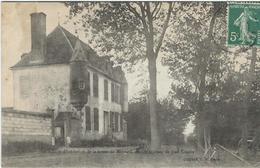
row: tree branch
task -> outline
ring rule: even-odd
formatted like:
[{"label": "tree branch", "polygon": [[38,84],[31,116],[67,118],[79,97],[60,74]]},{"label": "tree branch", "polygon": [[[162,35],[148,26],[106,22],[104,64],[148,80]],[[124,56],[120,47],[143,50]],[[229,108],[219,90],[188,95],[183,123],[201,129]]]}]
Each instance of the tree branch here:
[{"label": "tree branch", "polygon": [[[130,12],[132,12],[139,20],[140,18],[140,20],[142,23],[144,27],[144,34],[147,35],[148,33],[148,28],[146,24],[145,17],[144,18],[142,14],[142,16],[137,12],[136,8],[135,8],[132,6],[131,5],[129,2],[126,2],[126,4]],[[140,6],[139,3],[138,5]]]},{"label": "tree branch", "polygon": [[158,57],[158,54],[160,49],[162,45],[162,42],[164,38],[164,36],[166,32],[168,25],[169,21],[172,11],[173,7],[171,2],[169,2],[169,6],[167,14],[165,21],[163,25],[163,30],[159,39],[159,41],[155,51],[155,56]]},{"label": "tree branch", "polygon": [[155,9],[152,13],[153,19],[157,19],[156,18],[161,8],[162,3],[160,2],[158,6],[159,6],[159,7],[156,12]]},{"label": "tree branch", "polygon": [[150,4],[149,3],[151,2],[145,2],[146,6],[146,9],[148,10],[146,10],[148,21],[149,28],[150,34],[152,37],[152,43],[153,41],[153,22],[152,15],[150,9]]},{"label": "tree branch", "polygon": [[145,32],[145,36],[148,37],[149,35],[149,31],[148,26],[146,22],[145,8],[144,7],[142,4],[142,2],[139,2],[138,4],[140,8],[142,14],[141,17],[142,19],[141,20],[143,24]]},{"label": "tree branch", "polygon": [[141,20],[142,20],[142,17],[141,16],[134,7],[131,6],[129,2],[126,2],[126,4],[130,12],[131,12],[137,17]]},{"label": "tree branch", "polygon": [[160,3],[159,2],[155,2],[155,6],[152,12],[152,15],[154,15],[154,14],[159,6],[160,6]]}]

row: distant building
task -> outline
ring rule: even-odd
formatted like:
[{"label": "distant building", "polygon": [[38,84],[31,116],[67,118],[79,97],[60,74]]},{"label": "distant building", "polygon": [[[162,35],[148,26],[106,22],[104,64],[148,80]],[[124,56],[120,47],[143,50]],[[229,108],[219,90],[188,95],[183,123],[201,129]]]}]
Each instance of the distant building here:
[{"label": "distant building", "polygon": [[[43,136],[47,140],[51,140],[47,137],[52,137],[52,141],[63,138],[68,145],[72,140],[85,139],[98,139],[108,134],[120,139],[126,139],[126,122],[123,118],[123,114],[128,111],[127,81],[121,67],[113,67],[113,62],[109,61],[109,57],[99,57],[93,49],[78,38],[59,25],[46,37],[46,15],[43,13],[31,13],[31,36],[32,44],[30,53],[26,53],[21,56],[21,60],[11,68],[13,72],[14,90],[14,105],[13,109],[5,110],[4,115],[10,118],[21,114],[25,115],[20,119],[13,120],[13,124],[4,121],[5,127],[3,134],[8,137],[12,136],[11,125],[20,125],[32,130],[30,131],[17,128],[14,132],[15,137],[22,138],[18,135],[29,136],[36,135],[39,137]],[[33,128],[28,125],[28,122],[34,123]],[[28,120],[27,114],[33,116]],[[40,125],[45,121],[46,125]],[[33,117],[38,117],[36,121]],[[12,113],[16,115],[9,115]]]}]

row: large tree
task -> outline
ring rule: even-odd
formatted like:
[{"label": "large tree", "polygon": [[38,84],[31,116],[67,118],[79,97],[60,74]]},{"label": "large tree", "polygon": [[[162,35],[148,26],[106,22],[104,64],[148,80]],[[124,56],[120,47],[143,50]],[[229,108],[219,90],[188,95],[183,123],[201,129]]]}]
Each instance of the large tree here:
[{"label": "large tree", "polygon": [[[250,101],[252,101],[252,97],[249,92],[255,79],[255,66],[257,57],[255,48],[251,54],[248,47],[239,47],[232,49],[225,47],[226,33],[226,3],[193,3],[193,6],[191,3],[189,12],[185,11],[176,16],[176,18],[180,19],[180,24],[175,26],[174,32],[175,38],[172,40],[166,40],[165,50],[172,53],[173,56],[165,57],[164,62],[165,64],[170,66],[170,74],[176,79],[178,79],[182,82],[176,83],[175,81],[175,85],[180,86],[186,84],[186,88],[189,88],[188,91],[197,93],[196,108],[192,108],[197,112],[197,121],[198,139],[202,147],[204,141],[204,147],[206,148],[210,147],[210,129],[212,121],[210,115],[210,108],[205,108],[205,103],[217,101],[238,101],[243,102],[244,106],[243,128],[239,128],[243,133],[243,147],[246,152],[247,146],[246,140],[247,138],[247,132],[248,117],[246,113],[249,111]],[[247,85],[237,85],[240,87],[233,87],[233,85],[229,85],[229,80],[234,80],[234,78],[241,78],[241,76],[247,76],[245,81],[243,83]],[[247,62],[251,61],[251,65],[247,64],[239,64],[236,63],[237,57],[244,59],[249,58]],[[183,99],[189,102],[194,102],[194,99],[188,97],[183,97]],[[240,69],[239,75],[237,77],[235,69]],[[224,93],[230,93],[230,91],[235,91],[229,95]],[[187,87],[189,84],[192,87]]]},{"label": "large tree", "polygon": [[87,32],[90,25],[93,29],[93,33],[97,35],[99,40],[96,42],[103,47],[106,52],[113,50],[113,54],[118,62],[125,62],[127,61],[133,63],[139,60],[148,60],[149,82],[149,107],[150,113],[151,135],[151,150],[158,150],[160,147],[160,135],[158,127],[156,104],[157,100],[157,92],[156,63],[170,20],[173,8],[173,4],[169,2],[97,2],[93,3],[85,2],[77,3],[79,2],[70,2],[65,4],[70,8],[70,16],[77,16],[78,20],[74,23],[82,23],[82,24]]},{"label": "large tree", "polygon": [[[197,97],[187,98],[189,103],[196,112],[197,133],[199,146],[204,146],[206,151],[210,146],[210,120],[204,108],[205,100],[213,97],[212,88],[210,90],[209,87],[213,87],[220,78],[224,63],[229,62],[223,55],[224,51],[215,45],[212,38],[213,34],[223,34],[224,30],[222,26],[220,29],[214,29],[216,18],[217,20],[218,15],[223,15],[220,10],[222,8],[222,4],[214,3],[191,3],[189,4],[184,4],[189,10],[182,11],[175,17],[180,20],[173,33],[177,38],[170,40],[166,40],[167,44],[165,48],[166,52],[173,52],[172,56],[166,57],[163,61],[165,64],[170,66],[170,74],[181,82],[174,84],[179,86],[184,84],[189,87],[189,92],[193,92],[197,93]],[[217,42],[223,43],[224,39],[223,36],[218,36]],[[222,21],[221,24],[225,24]]]}]

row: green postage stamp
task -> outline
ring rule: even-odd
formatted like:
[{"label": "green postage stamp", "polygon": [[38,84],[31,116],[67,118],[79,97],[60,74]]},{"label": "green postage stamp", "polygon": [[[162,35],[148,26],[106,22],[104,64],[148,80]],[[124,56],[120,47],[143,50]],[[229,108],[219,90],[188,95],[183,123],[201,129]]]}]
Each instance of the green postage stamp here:
[{"label": "green postage stamp", "polygon": [[228,18],[227,27],[227,45],[230,46],[246,45],[253,46],[260,46],[260,4],[234,4],[230,3],[232,4],[228,4]]}]

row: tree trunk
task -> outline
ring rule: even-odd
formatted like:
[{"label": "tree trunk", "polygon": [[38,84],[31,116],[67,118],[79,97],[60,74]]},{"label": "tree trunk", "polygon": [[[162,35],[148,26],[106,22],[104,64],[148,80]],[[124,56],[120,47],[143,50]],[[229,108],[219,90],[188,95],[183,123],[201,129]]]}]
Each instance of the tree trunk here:
[{"label": "tree trunk", "polygon": [[202,67],[200,74],[200,79],[199,92],[198,109],[198,121],[197,125],[198,127],[197,132],[198,130],[197,141],[198,149],[201,149],[203,147],[203,143],[204,135],[203,137],[204,131],[204,118],[205,120],[204,113],[204,102],[205,88],[206,90],[205,86],[206,70],[206,63],[204,58],[202,58],[200,64],[201,69]]},{"label": "tree trunk", "polygon": [[211,138],[210,129],[210,125],[208,124],[206,124],[204,128],[204,150],[205,148],[204,155],[205,155],[211,147]]},{"label": "tree trunk", "polygon": [[[212,42],[212,35],[215,22],[218,12],[218,10],[216,10],[213,15],[210,21],[209,29],[208,34],[207,42],[205,46],[203,47],[208,47],[207,50],[207,52],[202,54],[202,58],[199,66],[201,67],[200,76],[199,96],[198,105],[198,141],[197,143],[198,147],[202,147],[203,142],[204,140],[204,146],[206,151],[207,149],[207,148],[211,142],[210,138],[210,130],[206,130],[207,134],[209,134],[204,136],[205,128],[210,126],[207,126],[206,124],[206,120],[205,122],[206,117],[205,116],[207,115],[204,110],[204,98],[206,91],[206,79],[207,71],[208,59],[210,58],[212,51],[211,52]],[[211,128],[206,128],[209,129]]]},{"label": "tree trunk", "polygon": [[149,54],[148,61],[149,77],[150,81],[149,98],[149,104],[150,116],[151,134],[151,150],[154,151],[160,149],[160,136],[159,129],[156,106],[157,104],[157,95],[156,97],[157,91],[157,80],[156,75],[157,70],[156,65],[156,57],[152,49],[148,52]]},{"label": "tree trunk", "polygon": [[243,104],[244,104],[243,113],[243,117],[242,134],[242,151],[241,155],[242,154],[244,158],[248,158],[248,147],[247,143],[248,133],[248,112],[250,104],[250,91],[253,83],[255,79],[255,67],[257,55],[257,51],[256,47],[253,47],[252,50],[252,54],[250,66],[249,73],[249,80],[247,85],[246,86],[245,92],[245,96]]}]

